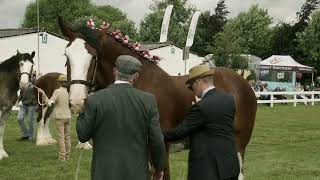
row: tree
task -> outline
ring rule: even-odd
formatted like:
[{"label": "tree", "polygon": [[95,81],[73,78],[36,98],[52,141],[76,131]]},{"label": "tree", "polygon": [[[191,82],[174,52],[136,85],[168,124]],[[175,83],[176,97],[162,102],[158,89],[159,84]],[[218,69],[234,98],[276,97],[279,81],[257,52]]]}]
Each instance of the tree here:
[{"label": "tree", "polygon": [[231,25],[229,27],[233,29],[233,31],[238,31],[241,38],[240,44],[242,51],[241,53],[252,54],[264,58],[266,57],[270,50],[271,30],[269,27],[272,22],[272,18],[268,14],[267,10],[262,9],[257,6],[259,5],[252,5],[248,12],[243,12],[239,14],[236,18],[230,21]]},{"label": "tree", "polygon": [[[240,44],[241,41],[243,41],[240,36],[238,31],[234,31],[232,27],[229,27],[233,25],[231,23],[227,23],[224,28],[223,32],[218,33],[214,38],[215,40],[214,42],[215,46],[210,50],[213,54],[214,64],[218,67],[227,67],[231,68],[234,63],[232,62],[235,56],[239,56],[240,53],[241,55],[242,50]],[[240,67],[237,67],[233,66],[233,67],[238,68]]]},{"label": "tree", "polygon": [[[59,33],[60,35],[60,29],[57,22],[57,17],[61,16],[67,21],[78,24],[81,23],[85,24],[88,19],[93,17],[97,21],[96,26],[100,25],[101,22],[104,21],[112,23],[112,28],[116,29],[120,29],[124,34],[128,34],[132,38],[137,37],[137,31],[132,21],[128,20],[126,15],[118,9],[111,6],[96,6],[91,4],[90,0],[39,0],[40,27],[52,32]],[[28,28],[37,27],[37,19],[36,2],[32,2],[27,6],[23,22],[21,26]]]},{"label": "tree", "polygon": [[188,0],[153,0],[153,4],[150,7],[153,13],[147,14],[140,24],[140,40],[146,42],[158,42],[159,40],[162,22],[163,15],[166,7],[171,4],[174,6],[171,17],[168,33],[168,40],[180,46],[184,47],[187,35],[189,20],[190,22],[191,15],[194,9],[191,5],[188,5]]},{"label": "tree", "polygon": [[[271,40],[271,51],[273,54],[286,55],[290,55],[300,63],[304,63],[302,55],[296,47],[297,47],[297,40],[296,42],[297,37],[297,33],[302,32],[303,32],[306,27],[307,27],[308,23],[310,20],[310,16],[319,4],[319,0],[306,0],[306,1],[299,12],[297,12],[297,21],[295,24],[291,24],[282,22],[280,23],[274,28],[273,33]],[[272,55],[270,52],[269,56]]]},{"label": "tree", "polygon": [[271,34],[271,31],[269,27],[271,23],[271,18],[268,14],[266,10],[260,9],[257,5],[253,5],[248,12],[244,12],[240,13],[237,17],[229,21],[224,27],[222,32],[218,33],[214,38],[214,47],[210,49],[214,55],[214,59],[217,66],[222,66],[234,68],[239,68],[247,66],[245,62],[240,59],[239,54],[245,53],[246,54],[253,54],[264,58],[269,51],[269,46]]},{"label": "tree", "polygon": [[319,4],[319,0],[306,0],[306,1],[303,5],[300,11],[298,12],[297,13],[297,22],[294,26],[297,32],[301,32],[307,27],[309,20],[310,22],[310,17],[313,12],[314,12]]},{"label": "tree", "polygon": [[320,30],[319,32],[320,26],[320,12],[317,12],[312,15],[312,19],[307,27],[304,32],[300,33],[297,34],[298,39],[297,40],[298,45],[298,49],[302,52],[305,58],[304,62],[307,65],[315,67],[319,72],[320,68]]},{"label": "tree", "polygon": [[[91,15],[92,10],[93,6],[89,0],[77,0],[79,1],[71,0],[39,0],[39,7],[40,27],[52,32],[61,33],[57,21],[57,16],[62,16],[66,21],[72,22],[77,17],[87,16]],[[23,21],[21,26],[25,28],[30,28],[37,27],[37,6],[36,2],[32,2],[27,5]]]},{"label": "tree", "polygon": [[79,24],[80,23],[85,24],[88,19],[92,18],[94,21],[96,26],[99,26],[104,21],[107,23],[111,23],[110,31],[116,30],[117,29],[121,30],[122,33],[129,36],[131,40],[135,41],[138,35],[137,30],[133,21],[129,20],[128,21],[127,15],[117,8],[115,8],[109,5],[105,5],[107,6],[94,6],[93,8],[93,12],[91,16],[84,16],[80,17],[75,20],[75,24]]},{"label": "tree", "polygon": [[214,9],[214,13],[209,12],[211,11],[206,11],[202,13],[199,19],[197,29],[195,34],[195,38],[193,46],[192,45],[191,50],[198,53],[199,55],[204,56],[210,53],[210,48],[211,50],[214,45],[214,37],[215,35],[223,30],[223,28],[227,21],[227,16],[229,13],[225,4],[225,0],[220,0],[217,5],[218,6]]}]

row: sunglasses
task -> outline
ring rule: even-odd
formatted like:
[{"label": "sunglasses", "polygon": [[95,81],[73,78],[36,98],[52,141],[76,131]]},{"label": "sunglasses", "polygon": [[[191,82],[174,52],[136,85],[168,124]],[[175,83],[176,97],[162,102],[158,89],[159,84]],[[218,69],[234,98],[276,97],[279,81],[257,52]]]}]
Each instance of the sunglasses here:
[{"label": "sunglasses", "polygon": [[193,91],[193,87],[194,83],[198,81],[199,80],[195,80],[191,82],[190,82],[187,87],[189,89],[192,91]]}]

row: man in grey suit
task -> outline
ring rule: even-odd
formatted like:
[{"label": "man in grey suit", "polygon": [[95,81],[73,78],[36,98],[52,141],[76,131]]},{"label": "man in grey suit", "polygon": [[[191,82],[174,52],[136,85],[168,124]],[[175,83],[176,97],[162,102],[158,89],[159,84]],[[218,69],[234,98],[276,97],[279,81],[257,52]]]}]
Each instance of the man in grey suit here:
[{"label": "man in grey suit", "polygon": [[212,72],[207,65],[199,65],[189,70],[189,80],[186,82],[198,98],[202,99],[194,104],[184,120],[179,126],[174,129],[164,131],[164,136],[166,141],[173,141],[185,138],[190,136],[189,168],[188,166],[188,180],[237,180],[240,169],[234,139],[234,129],[233,125],[235,112],[235,105],[233,97],[215,88],[213,84]]},{"label": "man in grey suit", "polygon": [[160,128],[158,111],[155,97],[151,94],[138,90],[131,85],[138,76],[138,73],[142,65],[139,60],[131,56],[122,55],[117,58],[115,65],[114,74],[116,79],[115,83],[106,88],[101,90],[90,96],[84,102],[84,111],[79,115],[76,126],[78,137],[81,142],[85,142],[92,138],[93,140],[93,154],[91,172],[91,178],[95,180],[150,180],[149,166],[148,161],[148,152],[150,148],[151,161],[156,171],[155,179],[162,179],[165,156],[165,148],[163,136]]}]

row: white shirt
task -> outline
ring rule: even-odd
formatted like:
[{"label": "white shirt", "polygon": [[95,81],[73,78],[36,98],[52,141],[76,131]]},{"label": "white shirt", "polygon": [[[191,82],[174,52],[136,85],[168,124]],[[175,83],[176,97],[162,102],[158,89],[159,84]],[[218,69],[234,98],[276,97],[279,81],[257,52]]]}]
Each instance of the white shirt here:
[{"label": "white shirt", "polygon": [[117,80],[113,83],[116,84],[130,84],[133,85],[131,83],[127,81]]},{"label": "white shirt", "polygon": [[209,87],[205,89],[202,93],[201,99],[204,97],[207,92],[215,88],[215,86],[209,86]]}]

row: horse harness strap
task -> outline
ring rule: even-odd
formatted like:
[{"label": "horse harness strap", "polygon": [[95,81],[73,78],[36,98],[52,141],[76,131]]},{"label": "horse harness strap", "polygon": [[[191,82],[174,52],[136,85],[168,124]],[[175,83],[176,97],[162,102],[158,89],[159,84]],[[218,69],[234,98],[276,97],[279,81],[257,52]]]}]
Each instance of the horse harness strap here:
[{"label": "horse harness strap", "polygon": [[82,84],[88,87],[89,89],[89,93],[94,91],[95,81],[96,74],[98,62],[98,59],[96,55],[95,57],[95,63],[94,68],[93,77],[91,81],[83,80],[72,80],[70,81],[70,85],[75,84]]}]

